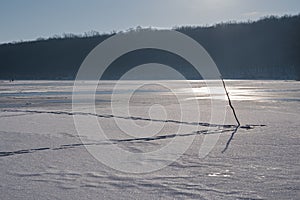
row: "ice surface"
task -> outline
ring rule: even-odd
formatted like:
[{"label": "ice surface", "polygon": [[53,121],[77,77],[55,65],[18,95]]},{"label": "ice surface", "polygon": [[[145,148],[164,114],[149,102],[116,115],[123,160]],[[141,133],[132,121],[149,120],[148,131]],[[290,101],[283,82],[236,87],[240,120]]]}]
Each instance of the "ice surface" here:
[{"label": "ice surface", "polygon": [[[170,81],[184,100],[186,109],[192,113],[194,109],[190,102],[196,99],[202,112],[199,119],[191,118],[187,121],[182,121],[178,112],[178,103],[171,92],[154,82],[146,81],[147,85],[136,92],[130,102],[131,116],[113,114],[110,108],[113,81],[105,81],[97,88],[96,99],[97,119],[107,132],[108,137],[117,145],[125,150],[137,153],[154,151],[169,143],[175,136],[183,141],[189,137],[195,137],[194,143],[180,158],[161,170],[150,173],[140,174],[123,173],[110,168],[95,159],[86,149],[82,142],[83,138],[76,131],[73,119],[75,114],[84,120],[95,116],[88,112],[83,102],[81,113],[73,113],[72,108],[72,81],[30,81],[0,82],[0,199],[299,199],[300,195],[299,131],[300,121],[300,83],[293,81],[236,81],[226,80],[228,89],[241,124],[264,125],[246,129],[239,129],[226,152],[221,153],[231,133],[232,127],[236,123],[228,107],[225,121],[210,122],[210,99],[214,98],[224,102],[226,98],[217,92],[210,96],[202,81],[191,81],[193,88],[182,88],[181,81]],[[141,133],[140,137],[135,137],[122,133],[115,122],[116,118],[125,122],[131,120],[143,127],[152,122],[164,126],[158,134],[152,136],[147,133]],[[220,134],[217,144],[205,158],[199,158],[198,153],[207,129],[206,122],[220,125],[213,134]],[[115,105],[123,106],[122,96],[129,92],[137,82],[126,80],[116,93],[119,97]],[[167,121],[162,114],[150,116],[148,111],[152,104],[162,104],[168,113]],[[190,133],[184,132],[174,135],[180,126],[197,126],[197,131]],[[107,145],[107,141],[90,141],[89,145]],[[161,162],[152,158],[153,164]],[[137,161],[136,165],[144,165]],[[190,94],[196,92],[196,97]]]}]

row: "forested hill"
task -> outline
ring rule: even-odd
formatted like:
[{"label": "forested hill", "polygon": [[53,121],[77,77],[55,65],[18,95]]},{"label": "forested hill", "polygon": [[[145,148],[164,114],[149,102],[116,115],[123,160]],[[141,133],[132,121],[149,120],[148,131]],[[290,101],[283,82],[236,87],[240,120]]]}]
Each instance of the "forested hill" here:
[{"label": "forested hill", "polygon": [[[208,27],[181,27],[175,29],[186,34],[194,39],[204,46],[215,61],[224,78],[243,79],[295,79],[300,80],[300,15],[295,16],[273,17],[264,18],[256,22],[240,23],[223,23]],[[55,37],[47,39],[39,39],[35,41],[22,42],[3,44],[0,45],[0,79],[74,79],[77,71],[86,55],[97,45],[102,41],[114,34],[93,34],[82,36],[78,36],[70,34],[63,37]],[[201,78],[189,65],[186,61],[171,53],[155,50],[148,50],[131,52],[125,55],[116,60],[104,74],[104,79],[117,79],[125,72],[134,66],[151,62],[162,63],[173,67],[179,70],[189,79],[197,79]],[[138,28],[130,31],[141,31]]]}]

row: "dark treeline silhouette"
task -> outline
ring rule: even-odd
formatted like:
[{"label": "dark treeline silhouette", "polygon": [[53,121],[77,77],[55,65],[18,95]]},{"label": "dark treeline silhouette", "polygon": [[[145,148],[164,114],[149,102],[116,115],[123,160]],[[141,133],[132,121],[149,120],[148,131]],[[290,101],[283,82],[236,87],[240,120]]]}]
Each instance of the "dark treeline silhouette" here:
[{"label": "dark treeline silhouette", "polygon": [[[267,17],[255,22],[231,23],[223,23],[207,27],[180,27],[175,29],[191,37],[200,43],[209,53],[215,61],[221,73],[224,78],[243,79],[295,79],[300,80],[300,15],[297,16]],[[63,37],[57,36],[47,39],[39,38],[35,41],[9,43],[0,45],[0,79],[74,79],[79,68],[83,60],[92,49],[102,41],[115,34],[115,32],[108,34],[100,34],[96,32],[89,32],[83,35],[64,34]],[[189,79],[201,79],[200,75],[183,59],[171,53],[159,50],[147,49],[145,50],[139,50],[128,53],[116,59],[102,77],[105,79],[118,79],[124,73],[135,66],[147,63],[159,63],[168,65],[178,70]],[[141,31],[140,27],[128,31]]]}]

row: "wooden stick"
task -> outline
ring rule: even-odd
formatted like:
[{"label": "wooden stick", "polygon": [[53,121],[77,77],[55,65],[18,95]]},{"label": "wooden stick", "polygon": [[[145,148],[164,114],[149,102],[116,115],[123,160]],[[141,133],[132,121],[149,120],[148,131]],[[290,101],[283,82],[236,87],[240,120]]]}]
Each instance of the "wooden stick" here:
[{"label": "wooden stick", "polygon": [[221,152],[223,153],[227,150],[234,136],[234,135],[237,131],[240,126],[240,123],[236,114],[235,110],[233,106],[228,92],[224,81],[222,77],[220,77],[222,81],[223,85],[228,101],[229,106],[230,106],[234,116],[237,123],[237,125],[233,131],[231,135],[231,136],[227,142],[225,147],[223,151]]}]

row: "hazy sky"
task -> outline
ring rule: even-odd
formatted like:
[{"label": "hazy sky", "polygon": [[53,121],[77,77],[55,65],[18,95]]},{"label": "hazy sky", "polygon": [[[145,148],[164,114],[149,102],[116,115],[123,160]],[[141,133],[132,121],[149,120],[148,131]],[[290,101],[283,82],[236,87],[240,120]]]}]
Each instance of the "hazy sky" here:
[{"label": "hazy sky", "polygon": [[212,24],[224,21],[235,20],[239,21],[250,19],[254,20],[266,15],[273,15],[296,14],[300,13],[300,0],[97,0],[22,0],[0,0],[0,23],[1,27],[0,36],[0,43],[12,41],[35,39],[39,37],[49,37],[55,34],[70,33],[83,33],[87,31],[94,30],[101,32],[109,32],[113,30],[125,30],[131,27],[141,26],[146,27],[150,26],[155,27],[171,27],[183,25],[201,25]]}]

